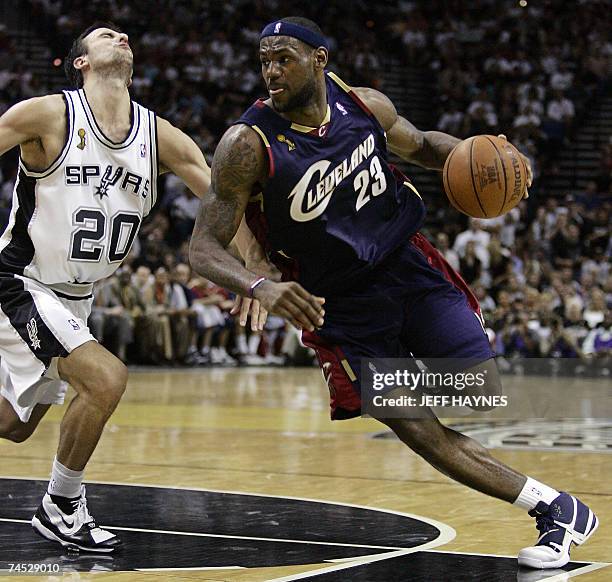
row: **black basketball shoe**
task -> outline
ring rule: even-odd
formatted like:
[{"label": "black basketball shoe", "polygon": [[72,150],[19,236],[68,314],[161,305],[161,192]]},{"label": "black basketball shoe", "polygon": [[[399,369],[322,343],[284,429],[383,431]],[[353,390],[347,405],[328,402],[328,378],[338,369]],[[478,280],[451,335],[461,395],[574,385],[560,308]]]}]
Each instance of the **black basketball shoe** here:
[{"label": "black basketball shoe", "polygon": [[113,552],[121,546],[121,541],[116,535],[97,526],[93,518],[88,512],[84,486],[81,486],[81,497],[69,502],[73,507],[73,513],[65,513],[53,500],[50,494],[46,493],[31,523],[34,530],[44,538],[57,542],[71,551],[100,552],[105,553]]}]

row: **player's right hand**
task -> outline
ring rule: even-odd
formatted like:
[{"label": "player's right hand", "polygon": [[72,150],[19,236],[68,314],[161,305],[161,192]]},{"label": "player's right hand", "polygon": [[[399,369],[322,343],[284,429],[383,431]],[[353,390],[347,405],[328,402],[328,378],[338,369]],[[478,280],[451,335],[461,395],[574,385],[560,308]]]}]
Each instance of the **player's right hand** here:
[{"label": "player's right hand", "polygon": [[262,307],[271,313],[284,318],[297,328],[311,331],[323,325],[325,312],[323,306],[326,299],[312,295],[296,282],[288,282],[280,283],[266,280],[255,288],[254,297],[260,301]]}]

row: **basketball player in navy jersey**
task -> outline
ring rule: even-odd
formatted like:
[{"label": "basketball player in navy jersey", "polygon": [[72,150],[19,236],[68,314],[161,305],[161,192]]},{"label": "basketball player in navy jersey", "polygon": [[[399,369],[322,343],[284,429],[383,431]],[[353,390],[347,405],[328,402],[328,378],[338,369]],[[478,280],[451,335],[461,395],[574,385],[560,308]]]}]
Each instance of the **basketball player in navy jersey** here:
[{"label": "basketball player in navy jersey", "polygon": [[[60,439],[47,492],[31,524],[38,533],[71,549],[112,553],[120,544],[118,536],[96,525],[88,510],[82,481],[84,470],[107,422],[126,388],[127,370],[123,363],[95,341],[86,324],[92,302],[92,283],[114,273],[128,253],[143,219],[156,202],[158,173],[168,171],[177,174],[194,193],[201,197],[210,185],[210,171],[199,148],[188,136],[152,112],[131,101],[128,90],[131,80],[133,59],[127,36],[113,25],[101,23],[89,27],[76,40],[66,61],[67,74],[78,90],[26,100],[12,107],[0,119],[0,155],[18,144],[22,152],[9,224],[0,240],[0,436],[18,443],[28,439],[52,404],[62,404],[68,383],[77,391],[60,425]],[[247,228],[235,240],[243,256],[259,247]]]},{"label": "basketball player in navy jersey", "polygon": [[[399,115],[388,98],[374,89],[351,88],[325,68],[328,60],[327,42],[318,26],[310,20],[294,17],[270,23],[261,34],[259,56],[269,98],[257,101],[224,135],[213,158],[211,191],[203,198],[190,248],[193,268],[218,284],[245,296],[257,297],[264,307],[303,329],[303,341],[315,349],[332,392],[332,418],[343,419],[360,414],[360,357],[462,358],[475,364],[469,371],[487,373],[487,393],[501,392],[495,361],[480,321],[478,303],[462,280],[418,231],[425,216],[425,206],[414,186],[387,163],[387,147],[406,161],[439,171],[458,139],[439,132],[421,132]],[[536,568],[557,568],[568,562],[571,543],[582,544],[598,527],[594,514],[579,500],[519,473],[493,458],[478,442],[448,428],[429,411],[427,419],[386,419],[386,423],[404,443],[442,472],[467,486],[530,511],[541,534],[535,546],[520,551],[519,563]],[[252,230],[290,282],[272,282],[243,267],[225,249],[235,233],[245,212]]]}]

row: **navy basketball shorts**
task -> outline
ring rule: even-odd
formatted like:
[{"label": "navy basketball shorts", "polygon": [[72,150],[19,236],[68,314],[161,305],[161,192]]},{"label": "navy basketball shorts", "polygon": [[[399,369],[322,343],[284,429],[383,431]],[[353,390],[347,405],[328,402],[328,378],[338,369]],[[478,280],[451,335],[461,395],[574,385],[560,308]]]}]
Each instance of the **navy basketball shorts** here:
[{"label": "navy basketball shorts", "polygon": [[314,349],[330,392],[331,418],[335,420],[351,418],[360,415],[360,380],[361,358],[448,358],[469,360],[473,365],[495,357],[484,329],[483,321],[478,302],[468,286],[424,236],[418,233],[383,261],[361,286],[340,296],[326,297],[324,326],[314,332],[303,331],[302,340],[305,345]]}]

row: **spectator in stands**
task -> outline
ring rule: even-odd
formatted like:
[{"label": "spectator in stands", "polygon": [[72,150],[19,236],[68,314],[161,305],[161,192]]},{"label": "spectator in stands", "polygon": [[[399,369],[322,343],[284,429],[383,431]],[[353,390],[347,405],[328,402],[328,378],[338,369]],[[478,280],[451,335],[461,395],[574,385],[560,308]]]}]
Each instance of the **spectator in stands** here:
[{"label": "spectator in stands", "polygon": [[115,276],[101,282],[96,286],[95,301],[89,321],[92,332],[98,341],[124,362],[127,360],[127,347],[134,341],[134,318],[143,311],[143,307],[140,303],[137,293],[131,288],[131,270],[125,265],[117,271]]},{"label": "spectator in stands", "polygon": [[401,37],[402,43],[404,46],[406,62],[411,63],[418,63],[422,62],[423,54],[423,50],[427,42],[427,38],[425,32],[422,30],[419,22],[411,19],[409,19],[405,26],[405,30]]},{"label": "spectator in stands", "polygon": [[556,70],[551,74],[549,84],[552,89],[556,91],[565,92],[569,90],[573,85],[574,75],[569,69],[565,61],[560,61]]},{"label": "spectator in stands", "polygon": [[467,283],[471,285],[480,278],[482,271],[482,264],[475,251],[476,246],[474,240],[469,240],[466,245],[465,252],[460,261],[460,273]]},{"label": "spectator in stands", "polygon": [[519,313],[513,320],[509,326],[505,328],[503,333],[504,351],[506,356],[528,358],[541,356],[540,345],[538,334],[534,330],[530,329],[528,319],[526,314]]},{"label": "spectator in stands", "polygon": [[583,316],[588,328],[592,329],[596,327],[605,320],[607,309],[605,293],[597,287],[594,287],[591,291]]},{"label": "spectator in stands", "polygon": [[605,375],[610,375],[612,364],[612,311],[607,310],[603,321],[595,328],[590,331],[584,341],[583,346],[583,354],[589,359],[596,362],[600,367]]},{"label": "spectator in stands", "polygon": [[436,246],[438,250],[455,270],[459,270],[459,256],[457,252],[449,247],[449,240],[448,235],[444,232],[439,232],[436,237]]},{"label": "spectator in stands", "polygon": [[473,290],[479,302],[482,312],[485,313],[491,314],[495,311],[496,307],[495,302],[482,283],[478,283],[473,286]]},{"label": "spectator in stands", "polygon": [[205,360],[213,364],[226,365],[232,366],[237,364],[236,360],[230,356],[227,349],[231,333],[234,327],[234,320],[229,312],[233,304],[227,291],[213,284],[200,276],[191,280],[188,285],[194,296],[193,308],[198,314],[199,325],[202,331],[200,351]]},{"label": "spectator in stands", "polygon": [[465,256],[467,245],[469,241],[473,241],[475,246],[475,253],[481,263],[483,268],[487,269],[489,265],[489,259],[490,257],[488,247],[491,237],[489,233],[482,229],[482,223],[479,219],[469,218],[469,228],[458,235],[455,240],[453,248],[460,258]]},{"label": "spectator in stands", "polygon": [[191,267],[185,263],[178,263],[172,271],[171,282],[172,295],[170,304],[173,311],[173,318],[175,322],[173,326],[173,339],[176,357],[188,365],[198,365],[207,363],[205,358],[198,352],[198,335],[200,330],[198,314],[194,306],[195,295],[188,285],[191,280]]},{"label": "spectator in stands", "polygon": [[553,97],[549,102],[547,106],[546,113],[547,118],[544,130],[548,137],[553,154],[560,148],[564,140],[570,131],[575,114],[575,108],[573,102],[564,96],[562,91],[558,90],[553,92]]},{"label": "spectator in stands", "polygon": [[558,217],[557,223],[551,234],[550,240],[551,248],[554,258],[554,264],[560,268],[566,266],[573,267],[581,257],[582,253],[582,243],[580,230],[576,224],[569,223],[566,213]]},{"label": "spectator in stands", "polygon": [[180,193],[173,201],[170,208],[170,216],[172,220],[173,227],[169,233],[171,246],[175,246],[188,239],[192,232],[200,203],[198,197],[183,185]]},{"label": "spectator in stands", "polygon": [[461,135],[464,125],[464,113],[460,111],[456,101],[451,101],[439,119],[436,127],[441,131],[453,135]]}]

